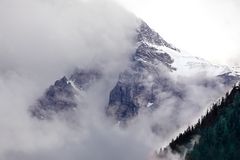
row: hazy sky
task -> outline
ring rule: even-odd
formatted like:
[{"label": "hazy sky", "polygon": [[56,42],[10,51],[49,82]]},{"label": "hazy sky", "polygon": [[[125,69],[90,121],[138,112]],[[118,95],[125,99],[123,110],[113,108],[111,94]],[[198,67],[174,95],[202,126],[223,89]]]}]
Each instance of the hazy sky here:
[{"label": "hazy sky", "polygon": [[139,17],[143,19],[153,28],[160,33],[160,35],[178,47],[194,55],[202,57],[217,63],[232,64],[238,63],[238,55],[240,55],[240,1],[238,0],[167,0],[117,0]]},{"label": "hazy sky", "polygon": [[[136,17],[120,7],[111,0],[94,0],[88,1],[77,0],[0,0],[0,126],[1,130],[0,135],[0,146],[0,160],[74,160],[79,159],[86,160],[143,160],[150,159],[156,149],[164,146],[182,129],[198,118],[209,102],[226,90],[220,85],[213,89],[199,83],[205,78],[202,74],[185,79],[180,77],[176,80],[162,72],[163,67],[159,67],[159,75],[163,75],[176,90],[180,88],[185,97],[184,101],[171,92],[160,89],[156,95],[162,99],[159,108],[152,115],[142,111],[137,118],[130,122],[129,127],[123,129],[112,124],[110,120],[105,116],[105,109],[108,104],[110,92],[117,82],[119,75],[128,65],[130,54],[135,52],[135,46],[132,41],[136,33]],[[237,52],[236,44],[237,38],[230,41],[219,41],[222,35],[232,37],[237,30],[235,23],[224,24],[220,18],[214,22],[208,31],[206,25],[197,25],[205,23],[211,19],[202,20],[199,11],[190,4],[193,14],[189,15],[183,4],[175,4],[182,9],[171,7],[170,0],[160,7],[150,0],[148,7],[145,1],[137,0],[124,3],[139,16],[145,20],[171,42],[182,48],[186,48],[193,53],[212,53],[211,49],[215,50],[224,57],[223,51],[232,47]],[[31,116],[28,109],[36,103],[37,99],[43,95],[46,88],[56,80],[73,71],[77,67],[87,69],[97,68],[103,72],[103,77],[86,91],[77,91],[76,97],[78,105],[73,114],[65,112],[51,121],[39,121]],[[150,75],[142,81],[138,81],[142,84],[152,84],[154,80]],[[153,128],[160,128],[161,134],[157,135],[152,132]],[[213,34],[207,37],[205,41],[201,41],[206,30],[206,34]],[[218,36],[214,35],[225,29],[226,33]],[[230,7],[227,17],[235,10]],[[213,47],[207,44],[213,40]],[[216,27],[219,23],[221,27]],[[229,27],[234,27],[230,31]],[[199,31],[202,27],[203,31]]]}]

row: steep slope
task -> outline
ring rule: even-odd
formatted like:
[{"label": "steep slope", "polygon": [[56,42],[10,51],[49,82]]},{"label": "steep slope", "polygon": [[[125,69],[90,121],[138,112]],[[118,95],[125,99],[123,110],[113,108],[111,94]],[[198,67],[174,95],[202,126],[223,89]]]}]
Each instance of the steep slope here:
[{"label": "steep slope", "polygon": [[183,53],[179,49],[168,43],[157,33],[149,27],[146,23],[142,22],[140,26],[137,30],[137,42],[138,46],[135,53],[133,55],[131,61],[131,65],[128,70],[127,70],[119,76],[119,80],[110,94],[109,106],[107,108],[107,114],[115,117],[119,121],[124,121],[137,115],[140,109],[145,108],[152,110],[160,106],[161,102],[171,97],[161,98],[160,93],[166,93],[171,96],[178,98],[182,101],[184,100],[186,91],[184,90],[184,83],[176,84],[177,77],[183,77],[183,79],[190,79],[194,77],[197,77],[202,80],[202,86],[211,86],[213,89],[220,84],[223,84],[227,86],[232,86],[236,81],[240,79],[239,73],[226,66],[216,65],[212,64],[206,60]]},{"label": "steep slope", "polygon": [[53,85],[48,88],[42,97],[37,100],[36,104],[31,107],[30,109],[32,116],[42,119],[51,118],[52,114],[57,113],[63,111],[67,111],[72,110],[77,107],[77,98],[75,97],[79,96],[79,93],[88,90],[97,80],[101,78],[101,74],[99,71],[95,70],[77,70],[69,77],[71,78],[66,78],[65,76],[61,79],[56,81]]},{"label": "steep slope", "polygon": [[131,58],[131,66],[125,72],[120,74],[119,79],[116,85],[110,94],[109,106],[107,108],[107,114],[109,115],[116,116],[116,119],[121,120],[125,120],[132,117],[138,113],[139,108],[146,107],[153,107],[154,102],[156,101],[157,91],[162,89],[167,90],[171,90],[167,88],[170,88],[176,94],[178,94],[177,88],[171,88],[173,86],[167,75],[165,75],[165,72],[171,72],[176,69],[172,67],[173,60],[168,54],[148,45],[150,43],[160,46],[165,46],[169,47],[174,50],[180,51],[174,47],[163,39],[155,32],[150,29],[147,24],[143,22],[140,27],[137,31],[138,39],[138,46],[135,53]]},{"label": "steep slope", "polygon": [[[160,104],[174,96],[179,102],[186,99],[186,83],[178,82],[178,77],[182,77],[186,80],[198,76],[199,84],[204,87],[208,87],[215,89],[221,84],[226,86],[230,86],[240,79],[239,73],[225,66],[215,65],[202,59],[185,54],[162,38],[159,34],[150,28],[145,22],[141,21],[139,26],[136,30],[136,51],[131,56],[129,60],[130,64],[124,72],[120,73],[119,78],[115,86],[109,94],[109,104],[106,104],[106,114],[118,121],[125,121],[132,118],[137,115],[141,109],[145,109],[151,112],[162,105]],[[79,91],[83,92],[87,90],[97,81],[102,78],[102,73],[97,69],[87,70],[83,68],[79,71],[72,72],[69,77],[59,80],[52,86],[45,93],[31,108],[32,115],[33,115],[39,118],[49,117],[49,115],[62,111],[77,108],[77,98]],[[163,97],[162,93],[166,93]]]},{"label": "steep slope", "polygon": [[[185,159],[190,160],[226,160],[236,160],[240,159],[240,119],[239,121],[240,113],[240,83],[239,85],[234,86],[232,90],[218,103],[212,106],[212,108],[200,119],[196,125],[188,128],[184,133],[179,135],[175,140],[171,142],[169,146],[174,152],[178,152],[182,154],[187,154]],[[192,142],[193,139],[197,140],[197,136],[199,139],[193,143]]]}]

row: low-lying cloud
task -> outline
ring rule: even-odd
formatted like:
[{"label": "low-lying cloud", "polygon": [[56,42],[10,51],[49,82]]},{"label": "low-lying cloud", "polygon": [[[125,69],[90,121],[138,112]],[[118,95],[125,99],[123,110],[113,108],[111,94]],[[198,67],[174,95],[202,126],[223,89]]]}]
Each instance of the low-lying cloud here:
[{"label": "low-lying cloud", "polygon": [[0,44],[1,55],[0,64],[0,72],[2,73],[10,70],[19,72],[28,75],[38,81],[42,80],[46,82],[46,78],[52,81],[58,78],[77,66],[81,67],[86,66],[90,63],[96,61],[99,63],[108,63],[112,61],[119,65],[119,59],[127,58],[129,52],[132,48],[131,41],[137,22],[135,16],[125,10],[113,2],[108,0],[89,0],[85,1],[79,0],[72,0],[68,1],[62,0],[25,0],[21,1],[13,0],[14,1],[0,0]]},{"label": "low-lying cloud", "polygon": [[[0,102],[0,125],[1,129],[0,138],[0,159],[38,159],[42,157],[61,159],[76,159],[83,158],[94,159],[94,152],[105,153],[99,149],[108,150],[99,144],[94,145],[94,141],[101,140],[106,143],[108,149],[111,149],[111,144],[115,144],[118,149],[118,143],[112,143],[113,136],[108,139],[114,130],[108,133],[109,129],[103,126],[94,130],[88,123],[81,123],[79,128],[74,125],[70,127],[64,123],[57,120],[50,122],[40,122],[30,117],[28,111],[28,107],[43,93],[44,89],[57,79],[77,68],[97,67],[103,70],[104,74],[108,75],[108,81],[111,82],[117,79],[118,72],[122,71],[127,65],[128,59],[134,48],[133,42],[137,21],[136,17],[111,1],[105,0],[98,1],[92,0],[87,1],[77,0],[72,0],[68,1],[62,0],[25,0],[21,1],[15,0],[11,1],[5,0],[0,0],[0,7]],[[95,99],[95,105],[102,106],[101,102],[106,100],[105,94],[101,94],[104,95]],[[85,115],[94,117],[94,112],[90,115],[86,113]],[[81,139],[86,139],[83,143]]]},{"label": "low-lying cloud", "polygon": [[[187,99],[179,104],[180,100],[172,95],[162,103],[160,108],[153,113],[141,114],[130,122],[128,127],[124,129],[112,124],[105,116],[104,109],[108,103],[109,93],[114,86],[119,74],[127,66],[130,54],[134,52],[135,46],[133,42],[137,23],[136,17],[111,1],[105,0],[72,0],[68,1],[62,0],[0,0],[0,102],[0,159],[9,160],[38,160],[43,159],[74,160],[78,159],[89,160],[103,159],[108,160],[141,160],[154,159],[154,151],[168,144],[170,139],[191,122],[193,118],[200,115],[209,100],[219,96],[225,90],[221,86],[215,90],[200,85],[198,80],[201,76],[188,80],[181,78],[173,82],[177,86],[185,87]],[[40,121],[29,116],[28,109],[52,82],[77,68],[95,68],[103,70],[104,77],[95,85],[82,95],[80,104],[74,115],[69,115],[70,122],[62,117],[58,117],[51,121]],[[152,128],[156,123],[160,128],[158,136],[152,132]],[[170,94],[159,91],[159,96]],[[210,93],[213,97],[209,97],[204,93]]]}]

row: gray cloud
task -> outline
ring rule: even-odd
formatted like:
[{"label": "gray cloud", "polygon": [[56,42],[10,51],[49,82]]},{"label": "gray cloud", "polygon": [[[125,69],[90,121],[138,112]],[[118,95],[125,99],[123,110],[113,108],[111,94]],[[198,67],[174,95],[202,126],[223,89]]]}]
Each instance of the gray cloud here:
[{"label": "gray cloud", "polygon": [[77,66],[86,66],[93,61],[98,61],[98,63],[104,63],[114,61],[119,63],[118,59],[125,58],[131,49],[130,40],[133,35],[133,30],[136,25],[136,18],[113,2],[107,0],[95,1],[91,0],[89,1],[73,0],[69,1],[43,0],[33,0],[15,1],[0,0],[0,20],[1,24],[0,29],[0,47],[1,51],[0,70],[1,73],[11,70],[25,74],[29,74],[31,78],[36,78],[37,81],[41,80],[46,81],[47,78],[52,81]]},{"label": "gray cloud", "polygon": [[[221,86],[215,90],[200,85],[198,79],[204,75],[190,79],[180,78],[172,83],[177,86],[184,87],[188,98],[180,103],[179,99],[171,95],[165,97],[172,97],[162,102],[161,107],[152,114],[144,112],[130,122],[129,127],[123,129],[113,125],[105,116],[103,109],[108,102],[109,93],[115,84],[119,74],[128,64],[129,54],[133,52],[135,47],[132,42],[137,21],[135,17],[113,2],[104,0],[98,1],[92,0],[88,1],[74,0],[67,1],[61,0],[19,0],[0,0],[0,109],[0,145],[0,159],[9,160],[31,160],[46,159],[73,160],[77,159],[92,160],[98,159],[137,160],[153,159],[154,151],[166,145],[172,137],[182,130],[206,109],[207,103],[219,96],[226,89]],[[104,73],[103,79],[86,92],[81,95],[81,103],[75,114],[70,116],[71,123],[60,116],[51,122],[32,119],[27,112],[29,106],[34,103],[35,99],[41,95],[47,86],[76,67],[82,68],[99,67]],[[158,124],[161,128],[159,135],[153,134],[151,126]],[[159,91],[159,97],[170,93]],[[210,93],[212,97],[208,96],[204,93]]]},{"label": "gray cloud", "polygon": [[[74,125],[70,127],[63,122],[58,120],[50,122],[40,122],[29,117],[27,110],[30,105],[33,104],[35,99],[41,95],[47,86],[60,77],[77,67],[81,68],[96,67],[102,69],[107,78],[103,87],[97,86],[102,92],[107,94],[105,86],[111,86],[117,78],[118,72],[122,71],[127,65],[129,55],[134,49],[132,42],[137,22],[136,17],[113,2],[105,0],[99,1],[83,1],[73,0],[69,1],[45,0],[32,0],[14,1],[0,0],[0,7],[0,73],[0,126],[2,131],[0,134],[0,143],[5,145],[0,145],[0,155],[1,159],[21,159],[21,157],[26,157],[23,159],[37,159],[42,156],[50,158],[54,156],[52,153],[59,151],[59,156],[74,160],[76,155],[68,153],[67,147],[83,156],[92,159],[92,152],[100,152],[100,146],[94,146],[92,142],[106,138],[106,144],[110,150],[111,144],[114,133],[107,134],[109,130],[107,126],[93,130],[85,123]],[[107,99],[106,94],[92,92],[86,98],[88,101],[92,95],[91,103],[96,95],[97,96],[94,102],[95,108],[100,109]],[[85,111],[83,106],[83,115],[90,117],[97,117],[91,120],[98,120],[97,116],[94,116],[95,112],[89,114],[93,107]],[[86,135],[85,143],[90,143],[81,147],[81,143]],[[70,146],[79,146],[79,150],[73,148]],[[89,153],[83,154],[88,150],[84,146],[89,147]],[[81,121],[88,122],[85,116]],[[107,149],[102,147],[106,154]],[[118,149],[118,142],[115,143]],[[71,127],[76,128],[73,131]]]}]

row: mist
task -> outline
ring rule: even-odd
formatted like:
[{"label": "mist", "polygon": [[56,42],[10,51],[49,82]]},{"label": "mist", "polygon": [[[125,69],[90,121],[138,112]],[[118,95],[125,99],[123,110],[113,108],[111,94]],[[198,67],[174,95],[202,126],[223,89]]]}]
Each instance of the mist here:
[{"label": "mist", "polygon": [[[49,122],[43,121],[41,122],[31,117],[28,112],[29,106],[43,93],[46,88],[56,80],[77,68],[88,68],[97,67],[102,70],[107,77],[108,82],[113,83],[120,71],[122,71],[127,64],[130,55],[135,49],[133,42],[136,26],[138,22],[135,16],[124,9],[114,2],[105,0],[97,1],[91,0],[87,1],[75,0],[68,1],[60,0],[25,0],[21,1],[15,0],[11,1],[5,0],[1,0],[0,3],[0,72],[0,125],[1,129],[0,138],[0,159],[39,159],[42,157],[49,159],[54,157],[57,159],[95,159],[94,152],[107,156],[106,151],[113,150],[112,145],[115,145],[115,151],[125,151],[122,144],[112,143],[113,135],[120,138],[118,142],[123,142],[124,136],[118,135],[118,132],[113,130],[109,132],[109,128],[102,119],[100,124],[94,124],[102,116],[94,116],[95,112],[89,115],[90,111],[82,111],[81,125],[77,122],[71,125],[60,118]],[[89,94],[93,98],[96,96],[94,104],[98,110],[107,99],[105,94],[98,95],[112,87],[109,83],[105,89],[106,84],[101,84],[105,87],[96,88],[99,92]],[[100,140],[106,144],[106,149],[99,142]],[[133,140],[133,145],[139,143],[137,140]],[[92,121],[87,117],[96,117]],[[85,109],[92,104],[86,105]],[[86,100],[90,98],[86,95]],[[99,150],[101,147],[104,151]]]},{"label": "mist", "polygon": [[0,0],[0,20],[1,24],[0,29],[0,40],[1,58],[0,63],[1,73],[5,73],[10,70],[29,76],[37,81],[53,81],[76,67],[80,67],[87,66],[90,62],[95,61],[99,63],[111,62],[108,58],[117,62],[117,59],[126,58],[131,49],[132,45],[130,41],[136,27],[137,23],[135,16],[129,13],[112,1],[104,0],[98,1],[90,0],[88,1],[74,0],[67,1],[63,0],[58,1],[56,0],[26,0],[22,1],[12,0],[14,1]]},{"label": "mist", "polygon": [[[108,103],[109,93],[116,83],[119,73],[123,72],[128,66],[130,56],[135,50],[134,38],[138,21],[136,17],[116,3],[108,0],[34,0],[0,0],[0,129],[0,159],[9,160],[38,160],[42,159],[49,160],[55,159],[62,160],[74,160],[78,159],[89,160],[103,159],[108,160],[140,160],[155,159],[154,154],[158,149],[167,145],[169,141],[190,124],[194,123],[198,116],[204,113],[210,101],[220,96],[227,89],[219,84],[215,90],[204,86],[197,80],[205,76],[199,75],[189,79],[178,77],[175,81],[171,75],[166,75],[174,85],[184,89],[187,97],[183,102],[167,92],[159,91],[159,95],[165,99],[153,114],[143,110],[138,116],[130,121],[127,128],[122,128],[106,117],[104,109]],[[99,68],[103,73],[104,77],[88,90],[79,96],[80,101],[74,113],[60,114],[50,121],[40,121],[30,116],[28,109],[44,92],[46,88],[56,80],[70,73],[77,68]],[[154,133],[152,127],[157,126],[158,134]],[[212,97],[205,96],[206,92],[211,93]],[[179,156],[169,156],[175,158]]]}]

